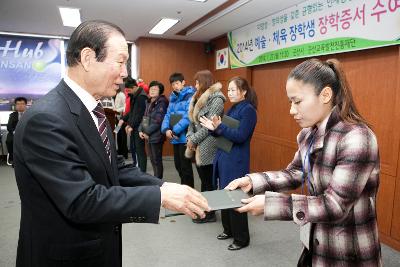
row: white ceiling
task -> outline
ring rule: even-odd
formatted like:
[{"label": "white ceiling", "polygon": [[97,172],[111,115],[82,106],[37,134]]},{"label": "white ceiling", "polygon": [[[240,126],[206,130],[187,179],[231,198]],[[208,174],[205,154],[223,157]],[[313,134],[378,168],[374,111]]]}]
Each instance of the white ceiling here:
[{"label": "white ceiling", "polygon": [[[127,40],[134,41],[140,37],[148,37],[202,41],[206,42],[214,38],[252,22],[304,1],[305,0],[252,0],[241,7],[188,36],[177,36],[176,33],[182,30],[212,10],[224,3],[227,0],[209,0],[205,3],[200,3],[188,0],[0,0],[0,32],[32,33],[45,35],[68,36],[72,33],[73,28],[63,26],[58,9],[59,6],[80,8],[82,20],[101,19],[115,23],[125,31]],[[163,17],[177,18],[181,21],[162,36],[148,34],[148,31]]]}]

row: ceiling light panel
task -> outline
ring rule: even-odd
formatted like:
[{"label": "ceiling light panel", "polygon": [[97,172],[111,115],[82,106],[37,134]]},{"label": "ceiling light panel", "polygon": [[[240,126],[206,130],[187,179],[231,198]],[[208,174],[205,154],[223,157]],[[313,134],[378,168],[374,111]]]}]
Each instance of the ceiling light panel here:
[{"label": "ceiling light panel", "polygon": [[59,10],[62,20],[64,26],[73,27],[77,27],[80,23],[81,25],[80,9],[76,8],[63,7],[59,7]]},{"label": "ceiling light panel", "polygon": [[163,34],[177,23],[179,22],[179,19],[169,18],[163,18],[148,32],[151,34],[155,34],[159,35]]}]

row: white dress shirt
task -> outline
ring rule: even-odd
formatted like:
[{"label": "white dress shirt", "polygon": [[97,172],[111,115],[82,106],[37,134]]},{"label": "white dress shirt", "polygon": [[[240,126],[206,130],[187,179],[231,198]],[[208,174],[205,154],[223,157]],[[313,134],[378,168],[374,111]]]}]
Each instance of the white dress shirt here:
[{"label": "white dress shirt", "polygon": [[94,113],[93,112],[94,108],[97,106],[98,102],[97,100],[84,89],[66,75],[65,74],[64,80],[65,82],[72,90],[78,97],[82,102],[89,112],[98,130],[99,125],[98,124],[98,119]]},{"label": "white dress shirt", "polygon": [[126,98],[124,93],[122,92],[118,92],[115,99],[115,109],[118,113],[117,118],[120,119],[121,117],[121,116],[125,110],[125,106]]}]

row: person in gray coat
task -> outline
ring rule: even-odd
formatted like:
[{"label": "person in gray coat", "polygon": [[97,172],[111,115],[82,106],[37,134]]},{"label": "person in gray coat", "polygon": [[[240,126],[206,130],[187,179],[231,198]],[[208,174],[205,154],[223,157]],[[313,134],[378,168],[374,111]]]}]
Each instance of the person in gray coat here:
[{"label": "person in gray coat", "polygon": [[[225,97],[221,91],[222,86],[219,82],[214,84],[213,74],[208,70],[203,70],[195,73],[195,86],[197,90],[190,103],[189,108],[189,116],[190,122],[187,135],[187,146],[185,155],[189,158],[195,157],[196,166],[201,182],[201,191],[211,191],[215,189],[212,179],[213,175],[213,161],[217,150],[215,137],[209,134],[209,130],[200,124],[200,117],[212,118],[214,116],[219,116],[223,114]],[[215,212],[211,212],[203,219],[194,219],[193,222],[197,223],[214,222],[216,221]]]}]

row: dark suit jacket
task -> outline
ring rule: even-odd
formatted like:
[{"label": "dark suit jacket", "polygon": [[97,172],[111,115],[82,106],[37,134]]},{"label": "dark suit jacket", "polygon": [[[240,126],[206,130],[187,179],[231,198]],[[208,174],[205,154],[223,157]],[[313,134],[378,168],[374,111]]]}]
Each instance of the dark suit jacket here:
[{"label": "dark suit jacket", "polygon": [[18,112],[16,111],[14,112],[12,112],[9,116],[9,118],[7,126],[7,130],[8,132],[6,142],[12,142],[13,140],[14,132],[16,128],[18,121]]},{"label": "dark suit jacket", "polygon": [[[19,121],[14,139],[14,161],[16,178],[21,200],[21,218],[17,257],[17,266],[36,266],[40,267],[51,266],[121,266],[121,240],[120,223],[137,222],[158,223],[160,206],[160,187],[162,182],[150,175],[141,172],[135,167],[122,165],[117,162],[114,139],[110,138],[112,150],[112,160],[110,164],[97,129],[90,114],[81,101],[63,80],[58,86],[31,107]],[[108,135],[112,136],[111,130],[108,124]]]}]

